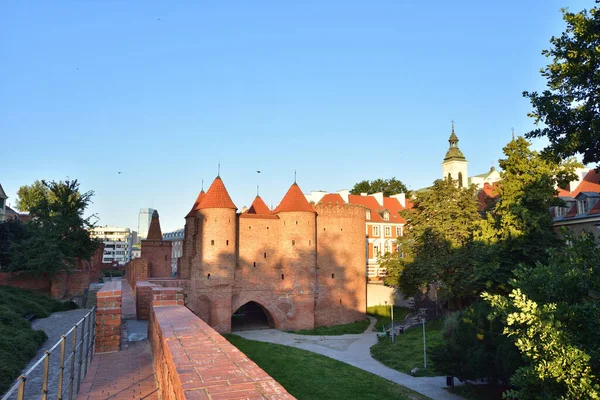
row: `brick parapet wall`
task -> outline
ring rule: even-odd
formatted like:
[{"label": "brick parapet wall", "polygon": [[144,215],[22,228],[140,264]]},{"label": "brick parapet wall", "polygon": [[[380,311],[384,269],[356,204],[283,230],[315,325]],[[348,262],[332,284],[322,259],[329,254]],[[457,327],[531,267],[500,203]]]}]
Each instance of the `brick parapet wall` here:
[{"label": "brick parapet wall", "polygon": [[148,260],[140,258],[131,260],[125,267],[126,271],[126,279],[135,293],[138,280],[139,281],[147,281],[148,277]]},{"label": "brick parapet wall", "polygon": [[163,400],[178,399],[219,399],[224,400],[246,398],[280,400],[295,399],[287,391],[265,372],[207,324],[197,317],[188,308],[181,306],[163,306],[161,307],[152,307],[149,326],[149,337],[154,357],[154,367]]},{"label": "brick parapet wall", "polygon": [[152,287],[152,307],[169,306],[184,306],[184,289],[175,287]]},{"label": "brick parapet wall", "polygon": [[120,347],[121,323],[122,299],[122,290],[121,281],[112,281],[105,284],[97,294],[96,329],[95,352],[102,353],[119,351]]},{"label": "brick parapet wall", "polygon": [[137,289],[135,294],[136,304],[136,314],[138,320],[149,320],[150,308],[153,300],[152,291],[153,287],[158,287],[160,286],[146,281],[138,281],[136,285]]}]

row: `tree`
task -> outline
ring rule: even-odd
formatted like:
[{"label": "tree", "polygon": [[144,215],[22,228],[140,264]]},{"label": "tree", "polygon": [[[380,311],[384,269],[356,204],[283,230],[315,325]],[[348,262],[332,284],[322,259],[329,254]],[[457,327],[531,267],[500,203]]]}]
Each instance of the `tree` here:
[{"label": "tree", "polygon": [[30,237],[30,232],[27,225],[16,219],[8,219],[0,224],[0,270],[8,268],[11,262],[12,247],[17,244]]},{"label": "tree", "polygon": [[394,286],[399,286],[403,293],[411,295],[432,283],[441,284],[440,294],[444,299],[462,298],[474,295],[470,277],[473,265],[470,255],[472,248],[470,244],[474,233],[482,219],[479,214],[475,187],[461,188],[452,179],[436,180],[431,190],[420,192],[416,197],[412,210],[404,210],[400,213],[407,221],[404,231],[406,235],[398,239],[399,252],[403,256],[398,259],[398,254],[390,254],[382,258],[381,264],[387,268],[389,273],[385,283]]},{"label": "tree", "polygon": [[92,191],[80,193],[78,180],[59,182],[41,182],[48,194],[30,209],[32,217],[29,223],[31,237],[12,247],[10,270],[31,271],[39,274],[44,273],[54,274],[59,271],[71,271],[75,268],[77,259],[89,260],[99,244],[91,238],[89,229],[93,228],[92,217],[84,218],[83,213],[91,201]]},{"label": "tree", "polygon": [[18,197],[16,201],[16,206],[18,210],[25,211],[29,211],[39,205],[43,199],[47,198],[51,194],[47,187],[42,181],[36,180],[33,184],[21,186],[17,192]]},{"label": "tree", "polygon": [[387,179],[376,179],[372,181],[364,180],[355,184],[349,193],[356,195],[363,193],[371,194],[381,192],[387,197],[397,194],[404,193],[409,194],[409,191],[404,183],[394,177]]},{"label": "tree", "polygon": [[555,160],[572,156],[578,153],[583,154],[583,163],[600,162],[600,9],[596,7],[588,11],[584,10],[578,13],[571,13],[566,9],[562,9],[563,17],[567,24],[566,30],[558,37],[550,38],[551,48],[541,53],[551,59],[551,63],[541,70],[542,76],[546,78],[548,88],[541,93],[524,91],[523,96],[529,98],[534,110],[528,115],[535,120],[536,125],[543,123],[544,127],[535,129],[527,134],[528,138],[546,137],[550,142],[544,154],[553,156]]}]

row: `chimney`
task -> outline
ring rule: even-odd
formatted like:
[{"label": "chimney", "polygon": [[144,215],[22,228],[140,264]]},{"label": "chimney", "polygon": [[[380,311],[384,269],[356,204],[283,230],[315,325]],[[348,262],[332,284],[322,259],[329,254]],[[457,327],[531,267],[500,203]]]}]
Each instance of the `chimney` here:
[{"label": "chimney", "polygon": [[348,203],[349,199],[349,190],[345,189],[337,192],[342,198],[345,203]]},{"label": "chimney", "polygon": [[406,202],[405,193],[400,193],[389,197],[394,198],[398,200],[402,207],[406,208]]},{"label": "chimney", "polygon": [[360,193],[361,196],[365,196],[365,197],[369,194],[365,193]]},{"label": "chimney", "polygon": [[383,192],[377,192],[379,193],[374,193],[372,196],[374,197],[381,207],[383,207],[384,203],[384,197]]}]

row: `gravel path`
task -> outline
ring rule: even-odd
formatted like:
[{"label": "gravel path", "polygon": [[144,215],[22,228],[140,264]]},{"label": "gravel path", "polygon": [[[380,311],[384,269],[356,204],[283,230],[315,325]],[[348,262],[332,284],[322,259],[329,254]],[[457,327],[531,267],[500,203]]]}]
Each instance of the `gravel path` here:
[{"label": "gravel path", "polygon": [[[58,342],[61,336],[67,332],[89,312],[89,309],[78,309],[69,311],[52,313],[48,318],[39,319],[32,321],[32,328],[35,330],[42,330],[47,334],[48,338],[38,351],[35,356],[21,373],[25,372],[30,368],[43,356],[46,350],[48,350]],[[42,361],[27,378],[25,388],[25,399],[38,399],[41,395],[42,381],[44,368],[44,364]],[[48,386],[49,394],[48,398],[56,398],[57,396],[59,365],[60,365],[60,345],[52,353],[50,357],[49,384]],[[67,361],[71,351],[72,338],[73,332],[66,338],[65,347],[65,367],[63,383],[63,392],[68,400],[69,375],[71,370],[70,361]],[[77,343],[81,340],[82,326],[80,325],[77,334]],[[79,350],[78,351],[75,364],[75,371],[78,372]],[[16,390],[8,399],[16,399]],[[86,347],[88,342],[86,338]]]}]

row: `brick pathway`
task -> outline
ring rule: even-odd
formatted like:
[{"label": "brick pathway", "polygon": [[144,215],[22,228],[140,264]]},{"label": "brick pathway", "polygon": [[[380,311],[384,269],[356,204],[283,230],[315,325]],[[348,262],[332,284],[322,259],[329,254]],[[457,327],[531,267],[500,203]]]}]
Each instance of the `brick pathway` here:
[{"label": "brick pathway", "polygon": [[121,348],[119,352],[96,354],[89,368],[88,373],[77,398],[79,400],[122,399],[137,399],[158,400],[159,396],[152,362],[153,358],[148,340],[132,342],[128,341],[127,319],[135,319],[135,302],[131,288],[127,282],[122,281],[122,319]]}]

